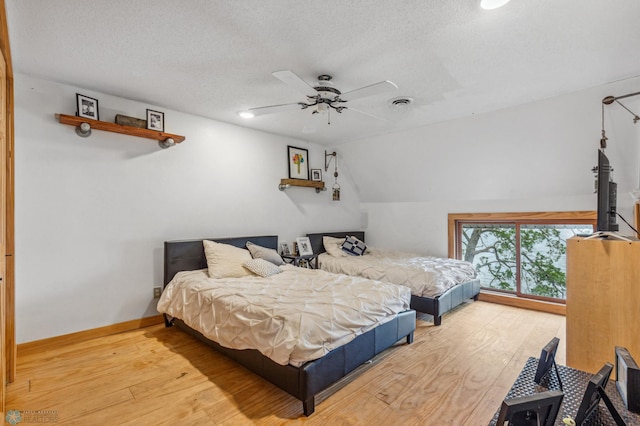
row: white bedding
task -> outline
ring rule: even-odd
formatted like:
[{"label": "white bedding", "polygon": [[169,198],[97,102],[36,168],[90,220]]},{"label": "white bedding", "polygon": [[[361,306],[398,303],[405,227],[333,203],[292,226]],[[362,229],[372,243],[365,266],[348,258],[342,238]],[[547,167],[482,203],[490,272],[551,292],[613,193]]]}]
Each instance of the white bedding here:
[{"label": "white bedding", "polygon": [[359,335],[394,318],[398,313],[409,309],[410,288],[377,282],[366,279],[283,265],[283,272],[266,278],[256,276],[239,278],[210,279],[205,270],[179,272],[165,289],[158,303],[158,311],[183,320],[187,325],[223,346],[234,349],[256,349],[279,364],[299,366],[308,361],[319,358],[335,348],[347,343]]},{"label": "white bedding", "polygon": [[403,285],[411,288],[412,295],[426,297],[436,297],[455,285],[475,279],[477,274],[472,264],[465,261],[454,259],[421,256],[416,254],[373,248],[367,248],[366,254],[362,256],[351,256],[335,257],[323,252],[319,257],[320,268],[330,272],[362,277],[385,282]]}]

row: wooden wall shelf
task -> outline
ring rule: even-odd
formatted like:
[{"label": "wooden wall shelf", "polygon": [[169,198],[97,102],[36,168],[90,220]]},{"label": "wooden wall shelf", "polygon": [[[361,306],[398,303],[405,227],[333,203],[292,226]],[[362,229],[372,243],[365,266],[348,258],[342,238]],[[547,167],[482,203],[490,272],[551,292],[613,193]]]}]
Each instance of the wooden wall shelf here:
[{"label": "wooden wall shelf", "polygon": [[62,114],[56,114],[56,117],[61,124],[71,125],[77,127],[84,123],[88,123],[92,129],[112,132],[161,141],[165,141],[168,139],[173,139],[174,143],[182,143],[186,138],[183,136],[152,130],[123,125],[97,120],[90,119],[82,117],[73,116]]},{"label": "wooden wall shelf", "polygon": [[280,183],[278,187],[282,192],[289,187],[292,186],[304,187],[315,188],[316,192],[324,191],[326,190],[324,181],[317,181],[298,179],[281,179]]}]

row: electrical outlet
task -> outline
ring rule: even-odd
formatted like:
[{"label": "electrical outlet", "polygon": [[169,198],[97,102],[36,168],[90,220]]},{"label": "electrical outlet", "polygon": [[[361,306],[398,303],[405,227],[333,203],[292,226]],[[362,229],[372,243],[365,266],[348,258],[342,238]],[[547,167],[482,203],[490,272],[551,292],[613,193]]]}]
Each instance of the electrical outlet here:
[{"label": "electrical outlet", "polygon": [[154,287],[153,290],[153,294],[154,298],[159,298],[161,296],[162,288],[160,287]]}]

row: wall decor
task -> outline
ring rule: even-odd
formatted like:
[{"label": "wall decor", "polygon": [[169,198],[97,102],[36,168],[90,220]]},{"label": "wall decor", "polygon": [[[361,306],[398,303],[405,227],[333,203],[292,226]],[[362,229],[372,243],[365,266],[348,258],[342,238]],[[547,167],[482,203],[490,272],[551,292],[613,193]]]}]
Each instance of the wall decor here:
[{"label": "wall decor", "polygon": [[322,181],[322,173],[321,169],[311,169],[311,180],[314,181]]},{"label": "wall decor", "polygon": [[281,243],[280,246],[281,249],[280,252],[281,255],[291,255],[291,251],[288,243]]},{"label": "wall decor", "polygon": [[337,180],[338,176],[337,165],[337,152],[328,153],[325,149],[325,171],[328,171],[329,166],[332,160],[334,160],[334,174],[335,182],[332,188],[332,201],[340,201],[340,186]]},{"label": "wall decor", "polygon": [[309,237],[297,237],[296,240],[298,248],[298,255],[302,256],[307,255],[311,255],[314,253],[313,252]]},{"label": "wall decor", "polygon": [[164,132],[164,113],[162,112],[147,109],[147,129],[161,131],[159,132]]},{"label": "wall decor", "polygon": [[77,116],[97,120],[99,120],[98,100],[78,93],[76,94],[77,104]]},{"label": "wall decor", "polygon": [[291,146],[288,146],[288,156],[289,178],[292,179],[300,179],[309,180],[308,150]]}]

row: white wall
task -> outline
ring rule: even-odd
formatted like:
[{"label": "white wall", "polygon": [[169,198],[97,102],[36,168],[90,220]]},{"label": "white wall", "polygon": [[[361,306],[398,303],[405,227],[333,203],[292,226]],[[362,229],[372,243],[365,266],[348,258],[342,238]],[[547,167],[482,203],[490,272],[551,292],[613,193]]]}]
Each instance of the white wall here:
[{"label": "white wall", "polygon": [[[282,192],[277,189],[278,180],[287,176],[287,144],[309,149],[311,168],[324,168],[324,148],[314,144],[264,133],[90,91],[17,74],[15,78],[16,260],[16,310],[17,342],[21,343],[108,325],[157,314],[151,289],[162,284],[163,241],[175,239],[276,234],[283,241],[293,241],[296,236],[323,230],[351,229],[360,225],[359,198],[348,177],[341,176],[342,202],[332,202],[330,191],[317,194],[309,188],[292,188]],[[186,142],[162,151],[155,141],[94,130],[91,137],[84,139],[76,135],[73,127],[59,124],[54,113],[75,114],[75,92],[99,99],[100,119],[113,122],[116,113],[144,118],[147,108],[165,111],[165,131],[186,136]],[[325,180],[330,187],[334,179],[325,173]]]},{"label": "white wall", "polygon": [[[447,256],[447,213],[595,210],[596,205],[591,168],[596,165],[601,129],[601,100],[608,95],[617,96],[640,91],[640,77],[622,82],[499,111],[364,140],[355,141],[340,148],[351,177],[357,185],[361,200],[361,223],[366,230],[368,244],[415,251],[442,256]],[[614,169],[614,178],[618,184],[618,210],[629,222],[633,221],[633,200],[628,192],[640,187],[640,123],[634,125],[632,116],[619,105],[605,106],[605,127],[609,141],[606,152]],[[640,115],[640,96],[620,101]],[[619,219],[621,233],[631,235],[632,231]]]}]

